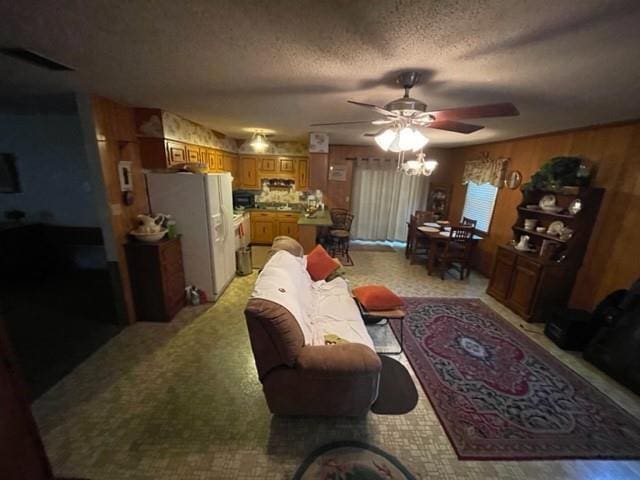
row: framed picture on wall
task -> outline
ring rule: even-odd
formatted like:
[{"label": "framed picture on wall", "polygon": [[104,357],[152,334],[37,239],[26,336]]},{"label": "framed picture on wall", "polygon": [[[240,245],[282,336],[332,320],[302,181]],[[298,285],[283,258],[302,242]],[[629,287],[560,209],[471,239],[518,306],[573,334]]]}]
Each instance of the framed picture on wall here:
[{"label": "framed picture on wall", "polygon": [[0,153],[0,193],[18,193],[21,191],[19,182],[15,156],[11,154]]},{"label": "framed picture on wall", "polygon": [[433,212],[435,220],[445,220],[448,218],[451,195],[451,185],[445,184],[431,184],[429,189],[427,209]]}]

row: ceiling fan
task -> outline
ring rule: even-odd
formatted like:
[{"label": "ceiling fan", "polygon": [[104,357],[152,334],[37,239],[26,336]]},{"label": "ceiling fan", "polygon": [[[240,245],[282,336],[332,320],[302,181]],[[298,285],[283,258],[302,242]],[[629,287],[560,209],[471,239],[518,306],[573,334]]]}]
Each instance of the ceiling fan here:
[{"label": "ceiling fan", "polygon": [[385,127],[374,133],[365,133],[365,136],[372,136],[383,149],[399,152],[411,150],[416,151],[421,149],[429,141],[422,133],[426,128],[430,128],[466,134],[470,134],[485,127],[466,123],[458,121],[462,119],[513,116],[520,115],[517,109],[512,103],[502,103],[428,111],[425,103],[409,96],[410,89],[420,80],[420,72],[408,71],[400,74],[397,81],[405,90],[404,96],[388,103],[383,107],[371,104],[348,100],[349,103],[369,109],[381,115],[383,118],[367,121],[358,121],[323,123],[312,124],[312,127],[355,124],[368,124]]}]

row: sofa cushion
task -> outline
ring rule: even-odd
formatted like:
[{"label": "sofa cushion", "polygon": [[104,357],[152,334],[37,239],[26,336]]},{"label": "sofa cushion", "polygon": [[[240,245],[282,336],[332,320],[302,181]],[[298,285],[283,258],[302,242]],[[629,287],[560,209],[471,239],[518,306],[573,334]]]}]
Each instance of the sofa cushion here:
[{"label": "sofa cushion", "polygon": [[305,344],[311,344],[313,338],[310,322],[310,315],[313,309],[313,292],[312,287],[313,283],[305,267],[305,259],[294,256],[286,251],[282,250],[275,253],[258,276],[251,297],[271,301],[280,305],[289,311],[298,324],[303,333]]},{"label": "sofa cushion", "polygon": [[366,309],[371,311],[382,310],[393,310],[404,306],[403,300],[385,286],[379,285],[368,285],[364,286],[360,286],[353,289],[353,294]]},{"label": "sofa cushion", "polygon": [[315,281],[324,280],[334,271],[339,268],[339,264],[331,257],[321,245],[317,245],[307,256],[307,269],[311,277]]},{"label": "sofa cushion", "polygon": [[301,244],[296,240],[290,237],[286,236],[276,236],[272,243],[271,250],[274,252],[282,250],[286,251],[293,255],[297,257],[304,257],[304,250]]},{"label": "sofa cushion", "polygon": [[315,308],[311,320],[313,339],[312,345],[325,345],[325,335],[335,335],[351,343],[360,343],[375,351],[374,343],[368,333],[358,307],[351,295],[346,281],[340,277],[328,283],[324,281],[316,282],[313,286],[315,301]]}]

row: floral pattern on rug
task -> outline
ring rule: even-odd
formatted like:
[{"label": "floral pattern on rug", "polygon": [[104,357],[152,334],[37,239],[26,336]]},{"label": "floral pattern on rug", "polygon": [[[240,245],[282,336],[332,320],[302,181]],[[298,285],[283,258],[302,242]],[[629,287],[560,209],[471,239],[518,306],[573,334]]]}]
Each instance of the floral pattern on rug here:
[{"label": "floral pattern on rug", "polygon": [[395,457],[380,449],[359,441],[341,441],[331,443],[317,449],[309,455],[295,473],[293,480],[313,480],[317,479],[330,480],[414,480],[415,478]]},{"label": "floral pattern on rug", "polygon": [[[640,458],[640,422],[512,326],[478,299],[407,298],[408,315],[405,319],[405,352],[460,459],[636,458]],[[400,326],[397,321],[391,324],[396,335]]]}]

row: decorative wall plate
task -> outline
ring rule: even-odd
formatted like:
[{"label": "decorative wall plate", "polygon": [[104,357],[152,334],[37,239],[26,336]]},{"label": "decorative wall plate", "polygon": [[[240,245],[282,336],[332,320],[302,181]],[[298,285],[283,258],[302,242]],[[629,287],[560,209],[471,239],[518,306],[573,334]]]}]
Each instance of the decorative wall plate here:
[{"label": "decorative wall plate", "polygon": [[582,208],[582,204],[581,199],[577,198],[573,200],[568,208],[569,213],[573,215],[575,215],[580,212]]},{"label": "decorative wall plate", "polygon": [[512,189],[517,189],[520,185],[522,181],[522,173],[516,170],[512,171],[508,172],[505,178],[504,183],[505,187]]}]

